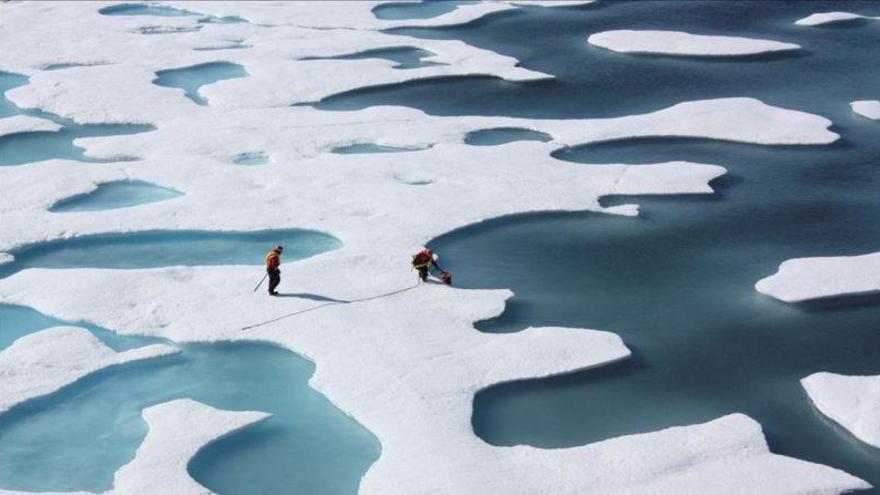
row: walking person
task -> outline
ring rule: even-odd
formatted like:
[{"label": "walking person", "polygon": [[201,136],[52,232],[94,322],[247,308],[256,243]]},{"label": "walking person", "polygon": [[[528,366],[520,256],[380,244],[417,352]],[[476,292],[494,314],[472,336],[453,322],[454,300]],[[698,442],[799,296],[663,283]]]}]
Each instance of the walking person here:
[{"label": "walking person", "polygon": [[281,273],[280,269],[281,259],[281,255],[283,251],[283,246],[278,245],[266,255],[265,261],[267,273],[269,278],[268,290],[270,296],[278,296],[276,289],[280,283],[281,279]]}]

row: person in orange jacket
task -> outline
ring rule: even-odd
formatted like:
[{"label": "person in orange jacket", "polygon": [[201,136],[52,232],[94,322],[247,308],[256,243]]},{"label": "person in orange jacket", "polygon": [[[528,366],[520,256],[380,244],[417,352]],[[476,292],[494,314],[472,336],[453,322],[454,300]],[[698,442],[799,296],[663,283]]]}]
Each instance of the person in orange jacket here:
[{"label": "person in orange jacket", "polygon": [[280,269],[281,259],[281,255],[283,251],[283,246],[278,245],[266,255],[265,261],[267,273],[269,278],[269,286],[268,284],[269,295],[273,296],[277,296],[278,292],[275,290],[280,283],[281,279],[281,273]]}]

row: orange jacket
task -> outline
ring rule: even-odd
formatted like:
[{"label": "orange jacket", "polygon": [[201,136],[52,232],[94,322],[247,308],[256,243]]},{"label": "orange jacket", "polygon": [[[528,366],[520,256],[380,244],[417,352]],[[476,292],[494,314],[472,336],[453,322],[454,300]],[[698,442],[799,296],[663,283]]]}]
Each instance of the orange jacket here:
[{"label": "orange jacket", "polygon": [[278,269],[280,265],[280,253],[275,250],[271,250],[266,256],[265,260],[266,268],[272,270]]}]

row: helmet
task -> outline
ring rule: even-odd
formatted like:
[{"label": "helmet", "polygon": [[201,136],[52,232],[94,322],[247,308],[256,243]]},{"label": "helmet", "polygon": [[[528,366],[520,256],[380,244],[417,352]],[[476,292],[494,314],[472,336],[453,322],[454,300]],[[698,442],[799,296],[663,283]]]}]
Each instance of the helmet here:
[{"label": "helmet", "polygon": [[273,249],[279,252],[283,251],[283,247],[282,245],[278,245]]}]

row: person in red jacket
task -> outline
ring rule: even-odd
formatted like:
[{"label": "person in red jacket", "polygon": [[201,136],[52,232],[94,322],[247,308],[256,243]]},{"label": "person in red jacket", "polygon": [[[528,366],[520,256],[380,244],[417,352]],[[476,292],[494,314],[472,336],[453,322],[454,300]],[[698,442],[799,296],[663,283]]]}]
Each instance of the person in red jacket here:
[{"label": "person in red jacket", "polygon": [[419,277],[422,282],[426,281],[432,266],[441,272],[440,278],[443,283],[447,284],[451,284],[451,273],[445,271],[436,263],[437,255],[433,253],[430,249],[425,248],[414,255],[412,259],[412,265],[419,273]]},{"label": "person in red jacket", "polygon": [[275,290],[280,283],[281,279],[280,273],[281,255],[283,251],[283,246],[278,245],[266,255],[265,261],[267,273],[269,278],[269,286],[268,284],[269,295],[273,296],[277,296],[278,292]]}]

